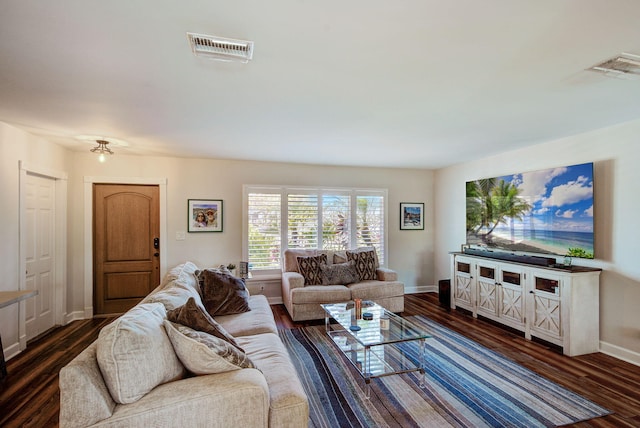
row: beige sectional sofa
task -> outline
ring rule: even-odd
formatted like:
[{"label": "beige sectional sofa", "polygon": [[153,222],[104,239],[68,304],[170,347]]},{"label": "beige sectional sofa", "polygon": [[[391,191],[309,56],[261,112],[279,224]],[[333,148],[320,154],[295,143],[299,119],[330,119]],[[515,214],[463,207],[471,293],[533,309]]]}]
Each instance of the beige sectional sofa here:
[{"label": "beige sectional sofa", "polygon": [[[355,299],[370,300],[374,301],[390,311],[397,313],[404,311],[404,284],[397,280],[397,273],[391,269],[380,267],[376,256],[375,263],[375,279],[363,280],[345,284],[315,285],[305,285],[305,277],[299,272],[298,257],[310,257],[326,255],[326,265],[333,265],[342,264],[347,261],[346,251],[339,251],[308,249],[289,249],[284,252],[282,283],[282,295],[283,301],[293,321],[300,321],[320,319],[325,318],[325,313],[319,304],[343,302]],[[354,251],[374,249],[365,247]]]},{"label": "beige sectional sofa", "polygon": [[[160,286],[134,308],[102,330],[99,338],[60,371],[60,427],[98,426],[103,427],[231,427],[306,427],[308,423],[308,401],[286,349],[279,337],[273,315],[266,298],[261,295],[249,297],[250,312],[214,317],[216,321],[235,338],[255,367],[196,376],[188,373],[175,354],[167,333],[166,312],[185,304],[189,298],[200,299],[199,285],[195,273],[198,268],[193,263],[187,262],[171,270],[164,278]],[[112,339],[118,334],[131,335],[136,338],[127,342],[124,349],[115,349],[123,346],[124,341],[117,342]],[[117,357],[108,364],[104,362],[104,353]]]}]

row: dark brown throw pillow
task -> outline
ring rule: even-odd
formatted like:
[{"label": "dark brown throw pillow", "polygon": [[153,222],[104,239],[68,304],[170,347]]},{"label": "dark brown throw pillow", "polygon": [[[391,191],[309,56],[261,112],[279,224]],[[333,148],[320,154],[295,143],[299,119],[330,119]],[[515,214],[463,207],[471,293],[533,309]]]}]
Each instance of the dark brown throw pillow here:
[{"label": "dark brown throw pillow", "polygon": [[237,343],[234,337],[225,330],[219,323],[215,321],[209,313],[195,301],[194,297],[190,297],[184,305],[167,312],[167,320],[190,328],[194,330],[201,331],[224,340],[233,345],[240,350],[244,351]]},{"label": "dark brown throw pillow", "polygon": [[325,253],[317,256],[297,257],[298,269],[301,274],[304,278],[304,285],[322,285],[322,276],[320,266],[327,263],[327,257]]},{"label": "dark brown throw pillow", "polygon": [[213,269],[205,269],[199,272],[198,277],[202,294],[203,304],[208,313],[212,316],[228,315],[250,311],[248,300],[249,295],[243,279],[235,277],[229,274],[219,272]]},{"label": "dark brown throw pillow", "polygon": [[359,281],[378,279],[376,277],[376,262],[375,251],[346,251],[347,259],[355,262],[355,268],[358,273]]}]

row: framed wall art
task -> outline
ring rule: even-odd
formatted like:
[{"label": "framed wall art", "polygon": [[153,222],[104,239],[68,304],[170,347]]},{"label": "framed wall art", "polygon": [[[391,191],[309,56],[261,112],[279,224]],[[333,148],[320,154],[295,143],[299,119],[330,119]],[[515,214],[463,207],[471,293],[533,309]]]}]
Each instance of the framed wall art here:
[{"label": "framed wall art", "polygon": [[412,203],[402,202],[400,205],[400,230],[424,230],[424,203]]},{"label": "framed wall art", "polygon": [[188,232],[223,232],[223,200],[205,199],[188,199]]}]

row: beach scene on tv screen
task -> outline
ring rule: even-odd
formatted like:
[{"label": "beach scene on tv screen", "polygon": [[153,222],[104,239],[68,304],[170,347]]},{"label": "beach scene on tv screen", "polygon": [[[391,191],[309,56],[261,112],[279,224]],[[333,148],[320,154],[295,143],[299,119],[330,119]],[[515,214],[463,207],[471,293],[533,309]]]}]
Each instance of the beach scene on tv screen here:
[{"label": "beach scene on tv screen", "polygon": [[487,247],[493,249],[547,254],[594,259],[593,206],[593,163],[582,164],[470,181],[466,183],[467,237],[467,245]]}]

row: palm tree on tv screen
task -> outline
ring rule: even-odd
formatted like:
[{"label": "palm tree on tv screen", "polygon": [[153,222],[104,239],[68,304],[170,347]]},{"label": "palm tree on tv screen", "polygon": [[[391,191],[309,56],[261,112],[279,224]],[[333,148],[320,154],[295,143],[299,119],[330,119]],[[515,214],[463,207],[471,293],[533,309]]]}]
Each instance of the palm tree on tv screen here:
[{"label": "palm tree on tv screen", "polygon": [[[494,178],[479,180],[467,183],[467,231],[481,238],[483,242],[488,243],[492,242],[492,233],[499,224],[509,224],[513,229],[513,219],[522,220],[525,213],[531,210],[531,205],[519,196],[519,190],[513,183],[509,183],[502,179],[498,181]],[[486,232],[481,233],[482,229]]]}]

